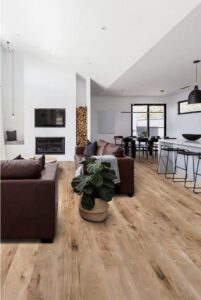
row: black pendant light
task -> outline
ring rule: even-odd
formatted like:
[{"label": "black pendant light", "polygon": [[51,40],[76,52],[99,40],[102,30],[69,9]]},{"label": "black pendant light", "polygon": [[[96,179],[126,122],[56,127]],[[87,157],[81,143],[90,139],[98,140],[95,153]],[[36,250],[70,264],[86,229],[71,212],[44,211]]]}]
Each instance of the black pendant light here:
[{"label": "black pendant light", "polygon": [[197,80],[197,65],[200,61],[201,60],[196,60],[193,62],[196,66],[196,81],[195,85],[194,90],[190,92],[188,99],[188,103],[190,104],[194,104],[201,103],[201,90],[199,90]]}]

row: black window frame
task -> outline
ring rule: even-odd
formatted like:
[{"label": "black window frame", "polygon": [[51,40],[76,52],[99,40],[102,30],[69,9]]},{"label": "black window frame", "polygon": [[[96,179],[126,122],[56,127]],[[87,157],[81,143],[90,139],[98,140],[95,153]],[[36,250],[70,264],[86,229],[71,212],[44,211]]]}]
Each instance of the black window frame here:
[{"label": "black window frame", "polygon": [[167,128],[167,115],[166,104],[164,103],[137,103],[135,104],[131,104],[131,136],[133,136],[133,130],[132,126],[133,122],[133,106],[141,106],[145,105],[148,106],[148,111],[146,112],[148,116],[148,125],[147,123],[148,134],[150,133],[149,118],[149,107],[152,106],[163,106],[164,108],[164,137],[166,136]]},{"label": "black window frame", "polygon": [[181,100],[183,101],[178,101],[178,115],[188,114],[197,113],[201,113],[201,110],[197,111],[189,112],[182,113],[180,110],[180,104],[186,102],[188,102],[188,100]]}]

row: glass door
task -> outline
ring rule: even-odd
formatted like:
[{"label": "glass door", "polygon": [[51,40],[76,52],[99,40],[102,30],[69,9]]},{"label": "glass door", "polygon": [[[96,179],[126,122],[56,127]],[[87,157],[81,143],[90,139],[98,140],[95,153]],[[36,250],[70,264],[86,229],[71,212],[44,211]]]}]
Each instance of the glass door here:
[{"label": "glass door", "polygon": [[148,109],[147,105],[132,105],[132,131],[131,135],[134,136],[146,136],[148,133],[148,120],[147,115]]},{"label": "glass door", "polygon": [[132,113],[131,124],[131,132],[132,136],[142,136],[146,137],[157,136],[164,137],[166,134],[166,105],[164,104],[133,104],[131,108]]}]

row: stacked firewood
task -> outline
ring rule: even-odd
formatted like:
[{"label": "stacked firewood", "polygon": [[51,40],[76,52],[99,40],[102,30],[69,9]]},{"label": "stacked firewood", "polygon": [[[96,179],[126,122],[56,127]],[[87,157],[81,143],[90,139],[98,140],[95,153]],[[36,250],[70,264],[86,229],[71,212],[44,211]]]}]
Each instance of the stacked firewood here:
[{"label": "stacked firewood", "polygon": [[85,106],[80,106],[76,108],[76,144],[81,146],[86,145],[87,139],[87,107]]}]

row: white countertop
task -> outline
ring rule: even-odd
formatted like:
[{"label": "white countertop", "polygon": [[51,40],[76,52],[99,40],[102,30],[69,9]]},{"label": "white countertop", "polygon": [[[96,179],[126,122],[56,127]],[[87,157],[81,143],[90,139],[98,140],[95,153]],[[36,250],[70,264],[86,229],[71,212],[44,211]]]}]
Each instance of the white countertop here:
[{"label": "white countertop", "polygon": [[190,147],[201,148],[201,139],[200,139],[196,141],[190,141],[183,139],[161,139],[160,138],[159,143],[165,143],[178,145],[182,146],[180,145],[187,147],[185,146]]}]

